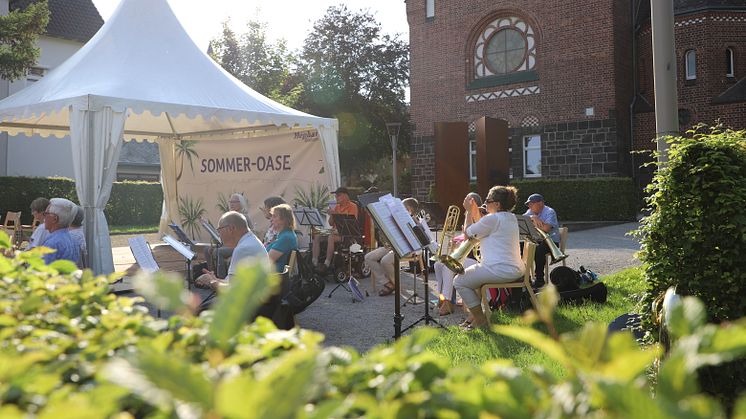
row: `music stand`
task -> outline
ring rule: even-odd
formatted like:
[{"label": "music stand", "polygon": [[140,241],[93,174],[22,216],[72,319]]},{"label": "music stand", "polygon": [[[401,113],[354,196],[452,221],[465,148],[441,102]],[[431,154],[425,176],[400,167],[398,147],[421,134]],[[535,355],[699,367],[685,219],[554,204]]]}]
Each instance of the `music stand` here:
[{"label": "music stand", "polygon": [[[361,236],[361,234],[357,219],[354,215],[342,214],[331,214],[331,217],[339,235],[342,239]],[[345,279],[339,282],[335,288],[329,293],[328,298],[331,298],[332,294],[340,287],[351,293],[353,292],[347,285],[350,281],[355,280],[352,276],[351,268],[352,258],[352,251],[348,249],[348,271]]]},{"label": "music stand", "polygon": [[[301,207],[297,207],[293,209],[294,215],[299,224],[305,226],[309,226],[312,231],[314,227],[324,227],[324,221],[322,216],[317,208]],[[312,236],[313,235],[309,234],[309,250],[312,246]]]},{"label": "music stand", "polygon": [[544,242],[544,238],[538,233],[534,224],[530,217],[525,215],[516,215],[516,218],[519,229],[519,236],[528,238],[532,242],[539,244]]},{"label": "music stand", "polygon": [[215,268],[216,274],[221,271],[219,270],[221,256],[220,258],[219,250],[222,246],[222,241],[217,230],[214,227],[209,221],[210,220],[201,219],[200,224],[201,222],[202,227],[207,231],[215,245],[215,250],[213,253],[215,257]]},{"label": "music stand", "polygon": [[178,241],[188,246],[192,249],[194,248],[195,244],[188,236],[181,227],[181,226],[173,222],[168,225],[172,230],[177,235]]},{"label": "music stand", "polygon": [[175,250],[181,255],[183,256],[186,262],[186,280],[188,285],[188,289],[190,292],[192,288],[191,267],[191,261],[195,258],[196,254],[181,242],[168,235],[163,235],[163,241],[165,242]]}]

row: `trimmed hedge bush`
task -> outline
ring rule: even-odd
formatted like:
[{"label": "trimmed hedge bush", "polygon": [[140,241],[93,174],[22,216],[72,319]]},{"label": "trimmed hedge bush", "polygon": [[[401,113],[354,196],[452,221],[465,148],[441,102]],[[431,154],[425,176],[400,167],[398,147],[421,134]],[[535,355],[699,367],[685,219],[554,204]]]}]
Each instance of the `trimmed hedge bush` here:
[{"label": "trimmed hedge bush", "polygon": [[[321,347],[322,335],[301,329],[278,331],[266,318],[245,324],[278,282],[277,275],[268,275],[266,265],[240,266],[227,289],[223,290],[213,309],[196,318],[190,314],[190,299],[182,278],[157,275],[135,279],[139,291],[164,309],[181,313],[166,320],[153,319],[138,302],[143,301],[107,294],[107,279],[76,271],[73,263],[59,260],[46,267],[39,257],[43,249],[35,249],[10,259],[0,256],[0,418],[114,417],[161,418],[181,417],[230,418],[475,418],[494,417],[724,418],[723,408],[711,397],[700,394],[694,375],[696,368],[746,356],[746,321],[724,326],[706,325],[702,303],[688,296],[671,316],[676,340],[667,358],[656,362],[661,350],[655,345],[643,351],[629,333],[608,334],[607,325],[589,323],[576,333],[548,335],[531,326],[496,325],[492,331],[534,346],[568,373],[559,379],[541,367],[519,369],[508,359],[493,359],[483,365],[452,364],[450,359],[426,350],[439,330],[425,327],[389,346],[379,346],[362,356],[351,348]],[[551,286],[540,295],[539,310],[529,315],[544,322],[542,329],[554,330],[552,313],[559,296]],[[746,414],[746,398],[735,407],[734,416]],[[0,251],[10,247],[8,236],[0,231]],[[645,380],[654,362],[658,367],[654,380]]]},{"label": "trimmed hedge bush", "polygon": [[[161,214],[163,197],[160,183],[146,182],[115,182],[112,187],[111,195],[104,212],[110,225],[153,225],[158,223]],[[0,177],[0,190],[3,194],[0,203],[0,214],[3,218],[7,211],[22,211],[22,222],[29,225],[32,217],[29,207],[32,200],[38,197],[59,197],[68,199],[74,202],[78,202],[74,181],[67,178],[4,177]]]},{"label": "trimmed hedge bush", "polygon": [[533,193],[539,193],[543,195],[547,204],[556,210],[561,223],[565,221],[634,221],[642,206],[641,195],[631,178],[607,177],[603,178],[573,179],[560,179],[512,180],[511,184],[519,189],[519,201],[515,208],[515,213],[524,213],[527,209],[524,203],[527,197]]},{"label": "trimmed hedge bush", "polygon": [[[746,310],[746,132],[712,128],[710,133],[694,132],[692,138],[678,137],[670,139],[669,161],[660,166],[648,190],[649,216],[643,219],[640,230],[642,249],[640,257],[644,264],[647,284],[647,293],[642,306],[650,319],[657,313],[651,313],[651,305],[668,287],[675,286],[680,294],[696,296],[704,302],[709,320],[716,323],[734,320],[743,316]],[[712,392],[725,395],[731,404],[739,392],[746,390],[746,362],[740,362],[722,368],[707,370],[702,385]]]}]

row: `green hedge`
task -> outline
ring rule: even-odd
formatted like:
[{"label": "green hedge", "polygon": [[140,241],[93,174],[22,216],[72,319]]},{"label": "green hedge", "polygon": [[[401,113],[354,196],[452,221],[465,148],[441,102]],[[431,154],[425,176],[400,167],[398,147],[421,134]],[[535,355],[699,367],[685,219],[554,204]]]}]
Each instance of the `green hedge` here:
[{"label": "green hedge", "polygon": [[[105,209],[105,214],[110,225],[148,225],[157,224],[161,213],[163,197],[160,183],[144,182],[114,182],[110,199]],[[0,200],[0,215],[4,217],[7,211],[22,211],[22,221],[25,225],[31,222],[30,204],[36,197],[56,197],[67,198],[74,202],[78,202],[74,181],[67,178],[6,177],[5,177],[0,177],[0,191],[2,191],[2,200]]]},{"label": "green hedge", "polygon": [[514,212],[523,213],[528,209],[523,204],[528,196],[533,193],[539,193],[543,195],[547,204],[557,211],[560,222],[567,221],[633,221],[642,207],[641,195],[631,178],[625,178],[609,177],[611,178],[514,180],[510,183],[519,189],[519,201]]}]

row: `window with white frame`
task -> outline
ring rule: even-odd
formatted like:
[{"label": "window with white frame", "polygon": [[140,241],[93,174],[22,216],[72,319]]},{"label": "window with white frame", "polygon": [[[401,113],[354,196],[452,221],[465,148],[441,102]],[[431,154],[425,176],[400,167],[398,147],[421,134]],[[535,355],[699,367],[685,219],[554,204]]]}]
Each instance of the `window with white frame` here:
[{"label": "window with white frame", "polygon": [[541,139],[540,135],[523,136],[523,153],[524,173],[524,177],[541,177]]},{"label": "window with white frame", "polygon": [[434,4],[435,0],[426,0],[426,18],[434,18],[435,13],[434,10]]},{"label": "window with white frame", "polygon": [[726,77],[735,77],[734,66],[734,52],[732,48],[727,48],[725,52],[726,52]]},{"label": "window with white frame", "polygon": [[469,172],[471,181],[477,181],[477,164],[476,140],[469,140]]},{"label": "window with white frame", "polygon": [[685,54],[685,80],[696,80],[696,52],[693,50],[688,50]]}]

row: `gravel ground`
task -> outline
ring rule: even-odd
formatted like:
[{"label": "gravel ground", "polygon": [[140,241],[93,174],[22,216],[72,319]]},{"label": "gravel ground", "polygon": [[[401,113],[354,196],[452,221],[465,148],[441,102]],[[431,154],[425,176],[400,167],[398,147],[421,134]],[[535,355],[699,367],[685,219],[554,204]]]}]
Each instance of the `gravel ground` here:
[{"label": "gravel ground", "polygon": [[[321,332],[326,335],[325,345],[334,346],[351,346],[361,352],[366,351],[378,344],[393,341],[394,295],[381,297],[371,291],[371,282],[369,278],[359,280],[362,291],[368,290],[371,295],[362,302],[353,302],[350,294],[342,288],[337,289],[330,299],[328,295],[336,284],[328,283],[324,294],[302,313],[297,316],[300,327]],[[582,265],[601,275],[607,275],[629,267],[639,265],[639,261],[634,258],[634,253],[640,248],[637,239],[627,236],[626,233],[637,228],[636,222],[569,233],[566,249],[568,267],[577,268]],[[415,305],[409,304],[402,307],[401,313],[405,316],[401,326],[406,327],[424,316],[424,305],[420,303]],[[451,315],[440,317],[431,312],[432,316],[440,323],[446,326],[459,324],[467,315],[460,310]],[[413,294],[413,276],[402,271],[402,302]],[[424,292],[422,281],[420,277],[417,281],[417,292],[421,297]],[[429,285],[434,290],[434,277],[431,273]],[[433,291],[428,298],[434,299],[435,295]],[[377,289],[381,289],[382,283],[378,283]],[[416,327],[424,325],[423,320]],[[416,300],[422,302],[422,298]]]}]

